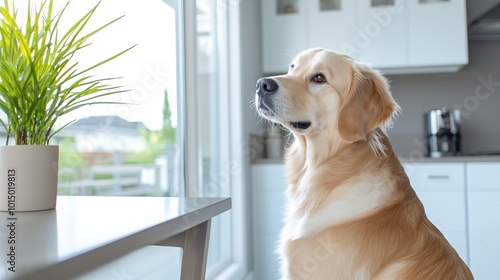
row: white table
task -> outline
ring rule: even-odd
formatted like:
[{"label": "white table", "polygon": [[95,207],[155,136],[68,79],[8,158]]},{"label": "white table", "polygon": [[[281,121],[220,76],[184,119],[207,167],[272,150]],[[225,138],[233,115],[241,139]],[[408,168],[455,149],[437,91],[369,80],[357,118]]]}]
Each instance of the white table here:
[{"label": "white table", "polygon": [[[59,196],[56,210],[33,212],[18,212],[12,217],[6,212],[0,212],[0,279],[67,279],[84,273],[116,259],[137,249],[150,245],[174,246],[183,248],[181,279],[204,279],[211,219],[231,208],[230,198],[192,198],[148,197],[93,197]],[[15,273],[8,270],[15,265]],[[11,247],[15,245],[13,257]]]}]

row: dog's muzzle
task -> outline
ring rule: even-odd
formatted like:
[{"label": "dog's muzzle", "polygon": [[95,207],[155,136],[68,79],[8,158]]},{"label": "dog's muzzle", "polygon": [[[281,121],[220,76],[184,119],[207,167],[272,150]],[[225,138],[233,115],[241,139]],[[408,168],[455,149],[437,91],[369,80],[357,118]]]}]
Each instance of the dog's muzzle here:
[{"label": "dog's muzzle", "polygon": [[271,78],[262,78],[257,81],[257,94],[261,97],[274,94],[278,91],[279,87],[277,83]]},{"label": "dog's muzzle", "polygon": [[267,116],[271,116],[275,115],[275,111],[273,99],[272,97],[278,92],[279,88],[278,84],[271,78],[262,78],[257,81],[256,90],[256,94],[258,95],[258,99],[257,108],[260,113]]},{"label": "dog's muzzle", "polygon": [[[256,106],[259,113],[266,117],[271,117],[279,115],[275,107],[275,101],[273,97],[277,94],[279,90],[279,86],[274,79],[270,78],[262,78],[257,81],[257,91],[256,93],[258,97]],[[306,130],[311,126],[311,122],[307,121],[299,121],[297,122],[290,122],[289,124],[294,128],[300,130]]]}]

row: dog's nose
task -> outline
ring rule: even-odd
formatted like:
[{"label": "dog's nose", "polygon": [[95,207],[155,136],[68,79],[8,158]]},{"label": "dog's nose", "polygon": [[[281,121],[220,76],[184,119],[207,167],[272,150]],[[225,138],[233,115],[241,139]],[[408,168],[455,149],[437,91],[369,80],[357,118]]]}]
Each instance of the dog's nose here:
[{"label": "dog's nose", "polygon": [[262,78],[257,81],[257,93],[260,95],[264,95],[276,93],[279,87],[277,83],[271,78]]}]

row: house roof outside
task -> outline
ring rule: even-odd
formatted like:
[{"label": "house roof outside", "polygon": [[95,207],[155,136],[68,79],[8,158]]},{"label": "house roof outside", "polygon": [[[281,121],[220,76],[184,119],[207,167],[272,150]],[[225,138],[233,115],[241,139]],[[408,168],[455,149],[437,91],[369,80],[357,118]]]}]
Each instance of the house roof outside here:
[{"label": "house roof outside", "polygon": [[59,134],[61,136],[65,136],[74,135],[75,132],[94,131],[98,131],[107,132],[120,135],[136,136],[141,137],[139,129],[147,129],[145,125],[141,122],[130,122],[118,116],[111,115],[109,116],[92,116],[78,120],[64,128],[63,128]]},{"label": "house roof outside", "polygon": [[112,126],[118,128],[127,128],[136,129],[141,127],[145,127],[142,122],[130,122],[118,116],[113,115],[109,116],[92,116],[78,120],[69,126],[76,126],[78,127],[89,126],[96,127],[94,126],[107,125]]},{"label": "house roof outside", "polygon": [[77,120],[64,128],[55,137],[61,139],[72,136],[75,140],[76,150],[83,152],[89,152],[122,151],[138,151],[144,149],[146,144],[144,137],[141,133],[141,129],[147,129],[145,125],[141,122],[130,122],[118,116],[110,115],[112,116],[93,116]]}]

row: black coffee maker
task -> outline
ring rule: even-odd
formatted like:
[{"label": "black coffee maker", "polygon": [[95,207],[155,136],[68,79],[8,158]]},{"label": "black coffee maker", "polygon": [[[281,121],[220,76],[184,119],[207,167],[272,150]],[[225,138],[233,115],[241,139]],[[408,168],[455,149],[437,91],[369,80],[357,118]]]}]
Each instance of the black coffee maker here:
[{"label": "black coffee maker", "polygon": [[429,111],[425,115],[426,132],[427,140],[428,156],[435,158],[445,156],[456,156],[461,154],[461,135],[460,128],[461,126],[460,111],[455,109],[442,108]]}]

